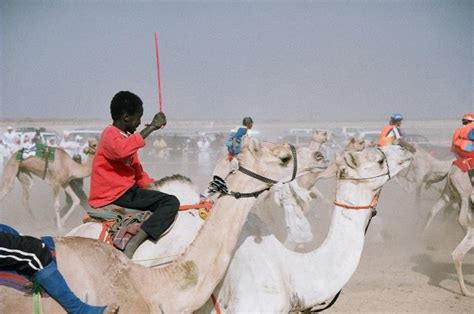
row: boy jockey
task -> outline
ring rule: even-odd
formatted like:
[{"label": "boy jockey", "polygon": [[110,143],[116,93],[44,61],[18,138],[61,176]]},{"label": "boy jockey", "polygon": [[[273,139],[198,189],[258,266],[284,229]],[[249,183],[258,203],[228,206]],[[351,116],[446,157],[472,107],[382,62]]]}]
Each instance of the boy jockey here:
[{"label": "boy jockey", "polygon": [[180,205],[176,196],[144,188],[154,181],[143,169],[138,157],[138,150],[146,145],[144,139],[154,131],[160,129],[166,125],[166,117],[164,113],[160,112],[155,115],[152,122],[141,131],[136,133],[136,129],[141,123],[141,118],[143,114],[143,103],[138,96],[128,91],[121,91],[113,97],[110,107],[113,123],[105,128],[101,136],[93,163],[92,169],[89,202],[92,208],[97,208],[110,204],[114,204],[125,208],[136,209],[144,211],[151,211],[152,215],[145,221],[139,230],[128,242],[124,250],[125,255],[131,259],[138,246],[149,237],[156,241],[174,222]]},{"label": "boy jockey", "polygon": [[455,130],[452,140],[451,151],[456,154],[457,158],[473,158],[474,156],[474,120],[474,113],[467,113],[462,117],[462,122],[463,126]]},{"label": "boy jockey", "polygon": [[377,141],[377,145],[380,146],[399,144],[404,147],[408,149],[410,152],[414,153],[416,150],[413,145],[412,145],[403,139],[401,128],[401,124],[403,119],[402,115],[398,113],[394,113],[390,118],[389,124],[385,125],[382,130]]},{"label": "boy jockey", "polygon": [[241,149],[241,142],[244,136],[248,136],[248,132],[253,126],[253,119],[250,117],[243,118],[242,126],[238,128],[236,132],[231,132],[227,141],[226,144],[228,151],[227,159],[229,160],[231,172],[238,170],[238,161],[234,157],[240,153]]}]

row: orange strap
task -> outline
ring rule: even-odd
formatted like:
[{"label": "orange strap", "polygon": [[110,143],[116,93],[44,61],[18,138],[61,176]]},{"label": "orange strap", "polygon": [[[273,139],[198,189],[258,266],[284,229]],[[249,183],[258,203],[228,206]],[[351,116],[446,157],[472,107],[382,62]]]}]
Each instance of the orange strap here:
[{"label": "orange strap", "polygon": [[182,205],[179,207],[179,211],[184,211],[186,210],[203,208],[210,210],[213,206],[213,202],[211,201],[205,201],[195,204],[186,205]]},{"label": "orange strap", "polygon": [[216,314],[221,314],[221,312],[217,301],[215,296],[213,295],[215,294],[211,294],[211,299],[213,303]]},{"label": "orange strap", "polygon": [[374,208],[376,207],[378,202],[379,194],[375,194],[371,202],[367,205],[363,205],[357,206],[345,203],[338,202],[337,199],[335,202],[334,200],[334,205],[348,209],[358,210],[363,209],[367,209]]},{"label": "orange strap", "polygon": [[102,229],[100,234],[98,238],[98,240],[112,245],[113,241],[111,236],[108,232],[108,231],[110,227],[115,221],[113,220],[108,220],[103,222],[102,223]]}]

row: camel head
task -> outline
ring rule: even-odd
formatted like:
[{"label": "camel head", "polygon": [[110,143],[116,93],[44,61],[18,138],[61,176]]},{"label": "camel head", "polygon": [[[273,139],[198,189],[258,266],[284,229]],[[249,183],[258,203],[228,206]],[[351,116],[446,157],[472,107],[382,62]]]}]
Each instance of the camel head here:
[{"label": "camel head", "polygon": [[[239,164],[243,167],[252,171],[263,175],[266,177],[276,181],[287,181],[291,179],[294,167],[294,160],[292,151],[289,144],[277,144],[266,142],[262,142],[255,138],[244,138],[242,143],[241,152],[238,156]],[[297,167],[297,173],[302,172],[302,167]]]},{"label": "camel head", "polygon": [[342,181],[350,181],[356,184],[363,183],[368,184],[371,189],[376,189],[380,187],[391,178],[410,165],[410,163],[413,158],[413,154],[401,146],[397,145],[388,145],[379,148],[373,147],[367,148],[361,151],[353,152],[345,152],[336,156],[336,163],[338,167],[337,178]]},{"label": "camel head", "polygon": [[329,131],[325,130],[315,130],[312,135],[312,141],[322,144],[333,139],[333,133]]},{"label": "camel head", "polygon": [[323,171],[328,167],[329,161],[325,159],[324,155],[320,151],[309,148],[311,147],[299,147],[297,150],[297,165],[300,172],[306,171],[310,171],[314,173]]},{"label": "camel head", "polygon": [[346,145],[345,148],[346,151],[361,151],[368,147],[367,142],[366,140],[359,138],[352,137]]},{"label": "camel head", "polygon": [[87,154],[91,154],[91,155],[95,154],[97,148],[98,142],[99,141],[95,138],[89,138],[87,142],[88,142],[88,146],[84,148],[84,153]]}]

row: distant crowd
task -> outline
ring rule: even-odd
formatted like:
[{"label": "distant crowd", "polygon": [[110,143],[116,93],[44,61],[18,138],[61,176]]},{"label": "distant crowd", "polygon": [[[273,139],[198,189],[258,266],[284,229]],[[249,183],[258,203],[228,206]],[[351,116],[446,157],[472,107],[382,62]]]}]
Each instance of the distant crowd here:
[{"label": "distant crowd", "polygon": [[45,128],[38,128],[31,131],[25,132],[20,129],[14,129],[13,127],[9,126],[5,132],[0,136],[0,172],[2,171],[5,163],[12,155],[23,148],[29,148],[37,144],[41,144],[53,147],[61,147],[72,157],[76,155],[80,155],[83,161],[85,158],[84,148],[88,146],[87,139],[79,135],[73,136],[66,131],[63,134],[62,139],[58,136],[47,136],[41,131]]}]

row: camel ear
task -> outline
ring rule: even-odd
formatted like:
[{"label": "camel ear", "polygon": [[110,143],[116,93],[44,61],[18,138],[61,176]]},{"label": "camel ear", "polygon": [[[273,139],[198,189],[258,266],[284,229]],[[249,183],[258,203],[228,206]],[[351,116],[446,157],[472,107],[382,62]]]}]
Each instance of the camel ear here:
[{"label": "camel ear", "polygon": [[352,136],[349,143],[355,143],[355,138],[353,137]]},{"label": "camel ear", "polygon": [[256,152],[260,151],[261,147],[261,144],[259,140],[255,138],[244,137],[243,143],[243,147],[248,147],[251,151]]},{"label": "camel ear", "polygon": [[351,152],[348,152],[344,155],[344,159],[347,165],[352,168],[355,169],[359,166],[359,163],[356,154],[355,154]]}]

